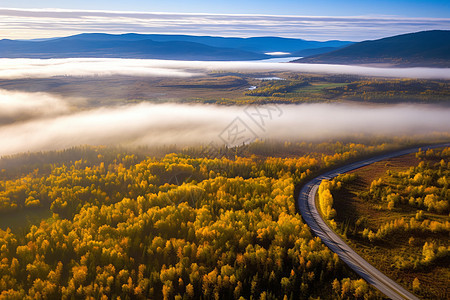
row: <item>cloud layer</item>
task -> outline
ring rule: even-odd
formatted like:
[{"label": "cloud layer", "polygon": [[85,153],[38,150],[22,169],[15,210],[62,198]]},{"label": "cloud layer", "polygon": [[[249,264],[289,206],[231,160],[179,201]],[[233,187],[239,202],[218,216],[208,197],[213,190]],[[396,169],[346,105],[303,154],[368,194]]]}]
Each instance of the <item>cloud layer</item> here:
[{"label": "cloud layer", "polygon": [[12,9],[2,8],[0,12],[0,34],[1,38],[22,39],[63,36],[87,32],[124,33],[130,32],[145,33],[184,34],[224,36],[276,36],[300,38],[314,40],[330,40],[335,39],[356,41],[379,38],[399,34],[424,30],[441,29],[450,29],[450,18],[403,18],[396,16],[352,16],[348,17],[306,16],[248,15],[192,14],[128,12],[67,10],[53,9]]},{"label": "cloud layer", "polygon": [[115,107],[106,107],[74,112],[65,109],[68,100],[39,93],[3,93],[3,103],[1,108],[8,107],[8,103],[35,103],[38,113],[25,120],[21,120],[16,106],[0,117],[18,120],[0,125],[0,156],[29,151],[55,150],[84,144],[99,145],[176,145],[180,146],[198,144],[221,143],[231,146],[259,138],[306,140],[343,137],[353,134],[368,135],[372,134],[394,136],[406,134],[429,134],[435,132],[450,133],[450,108],[426,105],[365,106],[353,105],[315,104],[271,106],[231,107],[208,105],[162,104],[157,105],[145,103]]},{"label": "cloud layer", "polygon": [[388,68],[338,65],[318,64],[278,63],[260,61],[252,62],[217,62],[185,61],[125,59],[117,59],[76,58],[72,59],[0,59],[0,79],[41,78],[46,78],[56,76],[99,76],[118,75],[141,76],[172,77],[184,77],[203,76],[205,72],[216,71],[281,71],[304,72],[336,74],[349,74],[371,76],[396,77],[450,79],[450,68]]}]

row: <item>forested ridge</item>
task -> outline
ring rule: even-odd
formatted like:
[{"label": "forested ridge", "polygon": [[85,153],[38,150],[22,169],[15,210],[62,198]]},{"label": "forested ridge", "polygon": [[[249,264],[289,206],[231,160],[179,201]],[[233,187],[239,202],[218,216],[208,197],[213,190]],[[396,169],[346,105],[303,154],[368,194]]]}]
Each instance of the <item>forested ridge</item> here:
[{"label": "forested ridge", "polygon": [[[318,238],[314,237],[295,209],[294,184],[302,181],[312,172],[361,155],[383,150],[386,146],[368,146],[361,144],[326,143],[313,145],[287,143],[278,147],[284,151],[307,149],[310,154],[285,158],[254,155],[272,147],[261,142],[249,150],[255,154],[217,158],[204,158],[182,154],[169,154],[160,158],[152,158],[120,153],[113,157],[107,150],[100,148],[81,151],[90,159],[67,161],[68,155],[58,152],[33,156],[41,158],[42,171],[34,163],[32,171],[16,166],[10,157],[9,169],[3,169],[0,183],[1,215],[22,214],[39,207],[51,209],[53,216],[25,230],[0,230],[0,299],[85,299],[143,299],[147,298],[182,299],[201,298],[205,299],[232,298],[238,299],[305,298],[321,296],[327,298],[371,298],[380,296],[366,282],[356,277]],[[57,158],[53,164],[44,163],[52,156]]]}]

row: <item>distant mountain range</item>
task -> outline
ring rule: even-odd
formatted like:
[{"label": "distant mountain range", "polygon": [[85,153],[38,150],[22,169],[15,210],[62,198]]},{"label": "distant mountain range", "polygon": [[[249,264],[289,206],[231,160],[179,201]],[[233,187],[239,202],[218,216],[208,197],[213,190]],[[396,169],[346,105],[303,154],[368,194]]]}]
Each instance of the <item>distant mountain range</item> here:
[{"label": "distant mountain range", "polygon": [[118,35],[99,33],[82,34],[59,38],[27,40],[0,40],[0,58],[69,58],[73,57],[132,58],[186,60],[200,60],[204,61],[213,60],[258,60],[276,57],[305,57],[293,62],[361,65],[368,64],[386,64],[394,66],[419,66],[450,67],[450,30],[433,30],[399,35],[375,40],[370,40],[357,43],[335,40],[323,42],[289,38],[271,37],[234,38],[222,37],[179,35],[147,34],[136,34],[132,33]]},{"label": "distant mountain range", "polygon": [[[330,41],[322,42],[288,38],[270,37],[237,38],[179,35],[141,34],[127,34],[117,35],[98,33],[91,33],[59,38],[30,40],[0,40],[0,57],[7,58],[58,58],[83,57],[147,58],[183,60],[257,60],[283,56],[303,55],[302,52],[316,54],[338,49],[352,43],[345,41]],[[280,55],[267,55],[271,52],[284,52],[290,54]]]},{"label": "distant mountain range", "polygon": [[301,63],[355,64],[387,64],[399,66],[422,66],[445,67],[450,67],[450,30],[433,30],[399,35],[375,40],[364,41],[350,45],[346,47],[325,53],[311,56],[295,61]]}]

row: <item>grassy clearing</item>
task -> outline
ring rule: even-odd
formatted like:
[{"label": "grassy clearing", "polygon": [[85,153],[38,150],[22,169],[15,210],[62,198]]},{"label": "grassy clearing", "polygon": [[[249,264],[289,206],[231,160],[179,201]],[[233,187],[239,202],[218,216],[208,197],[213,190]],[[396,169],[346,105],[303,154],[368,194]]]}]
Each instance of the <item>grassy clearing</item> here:
[{"label": "grassy clearing", "polygon": [[37,225],[43,220],[50,218],[53,215],[49,208],[42,207],[38,207],[20,211],[5,213],[0,214],[0,229],[5,230],[8,228],[14,233],[26,232],[32,225]]},{"label": "grassy clearing", "polygon": [[294,91],[294,93],[303,93],[314,92],[312,93],[319,92],[326,92],[326,89],[335,88],[345,86],[348,84],[346,83],[328,83],[322,82],[324,83],[313,83],[308,86],[299,88]]},{"label": "grassy clearing", "polygon": [[[357,179],[344,185],[343,189],[333,192],[334,204],[337,214],[335,220],[338,225],[338,229],[345,237],[350,246],[364,258],[381,271],[408,289],[412,291],[412,283],[416,277],[420,283],[420,289],[415,291],[419,297],[429,299],[448,299],[450,295],[449,285],[450,277],[449,261],[448,256],[438,259],[428,266],[422,266],[418,268],[398,268],[399,261],[411,259],[421,259],[424,244],[432,242],[437,243],[442,246],[448,247],[450,243],[448,233],[398,232],[378,242],[370,242],[357,233],[360,229],[354,224],[359,220],[363,220],[364,227],[374,231],[385,223],[404,217],[406,221],[416,216],[417,209],[410,206],[401,204],[390,210],[378,202],[364,201],[357,195],[361,192],[369,190],[372,182],[380,177],[383,183],[389,181],[388,170],[395,172],[408,170],[412,166],[417,166],[419,161],[414,154],[408,155],[378,162],[351,172],[357,175]],[[424,212],[424,218],[441,222],[450,220],[449,216],[430,212]]]}]

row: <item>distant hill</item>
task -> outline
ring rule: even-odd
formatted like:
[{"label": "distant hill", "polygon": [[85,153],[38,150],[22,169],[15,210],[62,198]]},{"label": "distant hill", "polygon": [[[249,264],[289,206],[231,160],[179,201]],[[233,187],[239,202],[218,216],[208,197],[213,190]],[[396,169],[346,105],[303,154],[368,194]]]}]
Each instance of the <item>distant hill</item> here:
[{"label": "distant hill", "polygon": [[275,57],[264,53],[271,52],[286,52],[291,53],[307,49],[315,49],[319,48],[332,49],[350,44],[350,42],[338,41],[329,41],[325,42],[307,41],[300,39],[293,39],[273,37],[239,38],[232,38],[201,36],[142,34],[128,34],[116,35],[97,33],[82,34],[66,37],[49,39],[29,40],[0,40],[0,57],[7,58],[57,58],[80,57],[106,57],[129,58],[144,58],[190,60],[257,60]]},{"label": "distant hill", "polygon": [[317,55],[330,52],[341,48],[339,47],[322,47],[318,48],[315,48],[299,50],[299,51],[292,52],[292,56],[295,57],[306,57],[314,55]]},{"label": "distant hill", "polygon": [[201,60],[256,60],[270,58],[270,55],[261,54],[238,49],[213,47],[198,43],[178,41],[168,42],[157,42],[150,40],[125,41],[117,40],[104,41],[100,40],[67,39],[62,38],[53,40],[37,42],[0,40],[0,57],[9,58],[58,58],[91,57],[132,58],[139,58]]},{"label": "distant hill", "polygon": [[301,63],[318,63],[341,64],[390,64],[398,66],[421,66],[450,67],[450,30],[433,30],[399,35],[381,39],[365,41],[361,42],[333,51],[300,59],[295,61]]},{"label": "distant hill", "polygon": [[306,49],[320,48],[325,47],[334,47],[338,48],[350,45],[353,42],[332,40],[323,42],[317,41],[309,41],[301,39],[274,37],[253,37],[247,38],[227,37],[205,36],[177,35],[153,34],[138,34],[132,33],[117,35],[97,33],[87,33],[63,38],[66,40],[74,39],[83,40],[110,41],[114,40],[129,41],[150,40],[158,42],[167,42],[180,41],[198,43],[214,47],[239,49],[247,51],[260,53],[273,52],[286,52],[290,53]]}]

